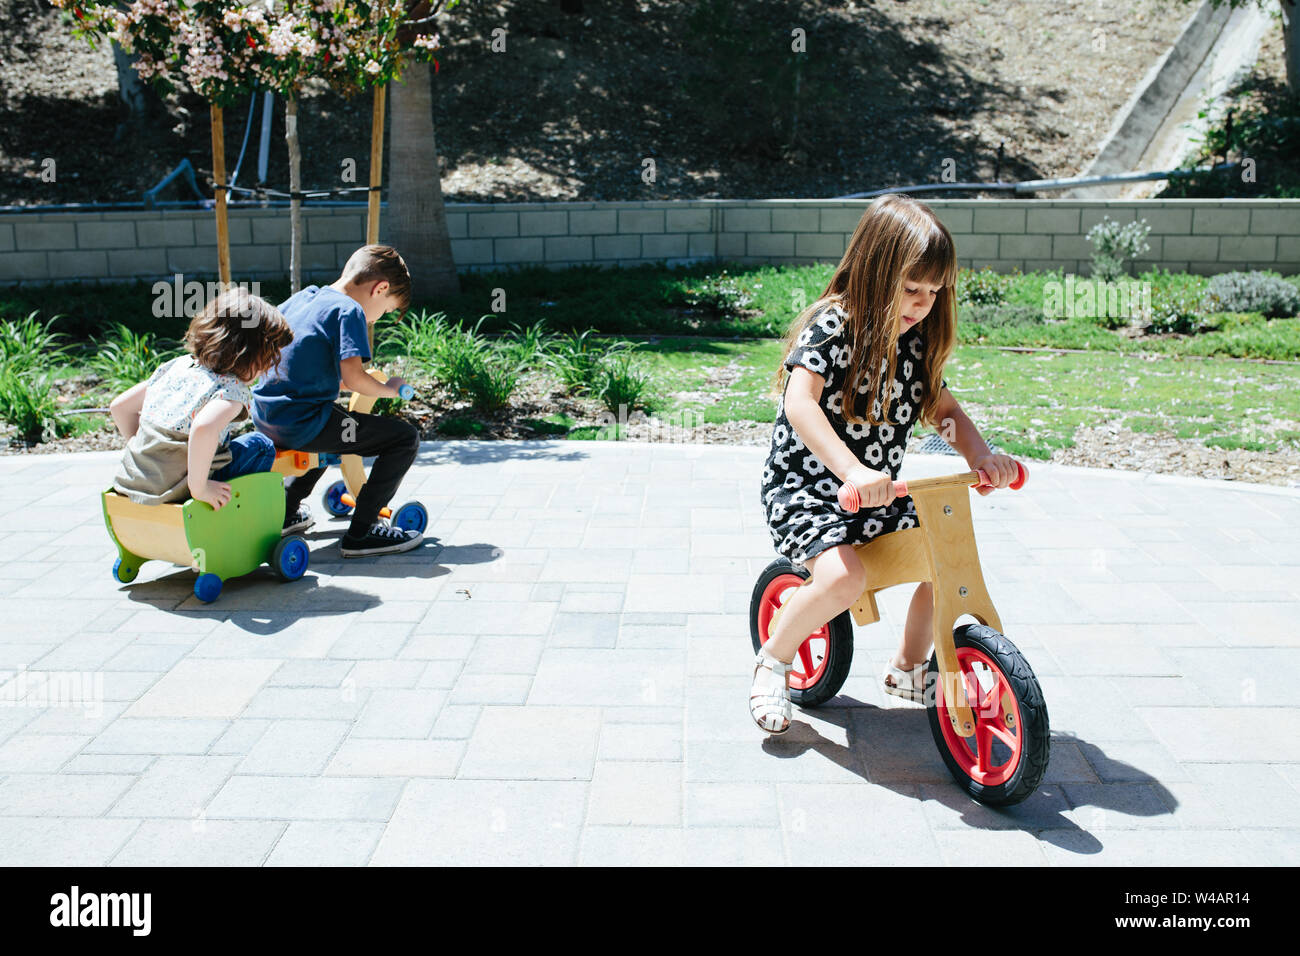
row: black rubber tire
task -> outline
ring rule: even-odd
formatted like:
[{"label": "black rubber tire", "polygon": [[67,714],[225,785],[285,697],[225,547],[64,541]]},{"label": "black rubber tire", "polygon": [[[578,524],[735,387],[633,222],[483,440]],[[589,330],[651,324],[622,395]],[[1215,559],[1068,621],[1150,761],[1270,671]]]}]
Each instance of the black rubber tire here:
[{"label": "black rubber tire", "polygon": [[[846,610],[829,622],[829,636],[826,666],[820,679],[810,687],[803,689],[790,688],[792,704],[806,708],[815,707],[835,697],[848,677],[853,655],[853,626],[850,613]],[[759,610],[763,596],[769,584],[782,575],[793,574],[805,580],[811,576],[807,568],[796,568],[788,558],[780,557],[772,561],[761,573],[752,591],[750,611],[751,637],[755,654],[761,649],[762,641],[759,630]]]},{"label": "black rubber tire", "polygon": [[989,806],[1009,806],[1023,801],[1037,789],[1047,769],[1050,753],[1050,731],[1047,707],[1039,684],[1027,660],[1009,639],[991,627],[977,623],[963,625],[954,629],[955,647],[977,647],[995,663],[1009,683],[1017,701],[1021,717],[1021,758],[1014,774],[1002,784],[988,788],[973,780],[966,774],[948,749],[936,704],[937,656],[932,653],[927,674],[926,701],[932,734],[942,757],[957,783],[974,799]]}]

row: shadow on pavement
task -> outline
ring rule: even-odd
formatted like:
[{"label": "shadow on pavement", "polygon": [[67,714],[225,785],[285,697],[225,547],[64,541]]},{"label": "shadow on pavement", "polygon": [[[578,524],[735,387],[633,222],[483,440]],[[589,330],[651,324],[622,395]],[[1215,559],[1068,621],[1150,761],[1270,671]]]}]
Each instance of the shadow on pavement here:
[{"label": "shadow on pavement", "polygon": [[[1106,756],[1104,750],[1071,734],[1055,732],[1050,736],[1053,755],[1064,745],[1077,745],[1093,768],[1105,766],[1105,781],[1058,781],[1052,778],[1051,757],[1045,780],[1029,798],[1011,807],[990,807],[976,801],[960,789],[936,748],[925,709],[917,707],[882,708],[840,696],[841,706],[823,706],[814,711],[819,720],[847,729],[847,747],[828,739],[796,714],[790,730],[784,735],[763,740],[763,751],[778,758],[793,758],[812,750],[867,781],[910,796],[918,784],[934,788],[921,799],[933,799],[959,814],[963,822],[972,828],[991,830],[1021,829],[1043,841],[1075,854],[1093,855],[1104,847],[1094,830],[1104,830],[1107,811],[1130,816],[1170,815],[1179,802],[1157,779],[1130,765]],[[1085,806],[1094,808],[1097,823],[1090,830],[1064,814]],[[1135,785],[1148,787],[1152,798],[1146,804],[1134,799]],[[1073,805],[1066,797],[1062,784],[1069,785],[1076,799],[1085,793],[1088,800]]]}]

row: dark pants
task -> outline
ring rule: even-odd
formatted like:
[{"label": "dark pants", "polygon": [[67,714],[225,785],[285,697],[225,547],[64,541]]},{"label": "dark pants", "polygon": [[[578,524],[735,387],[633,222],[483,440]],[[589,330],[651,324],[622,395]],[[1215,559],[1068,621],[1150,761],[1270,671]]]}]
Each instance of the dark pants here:
[{"label": "dark pants", "polygon": [[[409,423],[395,418],[359,413],[349,413],[333,405],[325,425],[315,438],[298,446],[296,450],[377,457],[357,498],[348,533],[354,537],[363,537],[378,517],[379,511],[388,504],[415,458],[419,447],[419,432]],[[286,481],[286,514],[293,515],[311,492],[326,468],[320,467]]]}]

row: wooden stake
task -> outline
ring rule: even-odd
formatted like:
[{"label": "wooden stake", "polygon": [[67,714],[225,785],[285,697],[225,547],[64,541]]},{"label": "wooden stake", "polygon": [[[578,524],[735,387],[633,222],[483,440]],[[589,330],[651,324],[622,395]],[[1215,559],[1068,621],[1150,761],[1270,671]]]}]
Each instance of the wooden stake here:
[{"label": "wooden stake", "polygon": [[286,97],[286,141],[290,163],[290,223],[291,231],[290,254],[290,269],[291,295],[300,292],[302,276],[302,236],[300,186],[300,152],[297,128],[297,90]]},{"label": "wooden stake", "polygon": [[215,201],[219,280],[224,285],[229,285],[231,281],[231,273],[228,220],[223,115],[222,109],[215,105],[210,108],[213,161],[213,174],[215,182]]},{"label": "wooden stake", "polygon": [[382,183],[382,170],[386,91],[386,86],[375,86],[374,91],[370,162],[370,191],[368,195],[368,206],[366,244],[374,244],[379,242],[380,196],[379,188]]}]

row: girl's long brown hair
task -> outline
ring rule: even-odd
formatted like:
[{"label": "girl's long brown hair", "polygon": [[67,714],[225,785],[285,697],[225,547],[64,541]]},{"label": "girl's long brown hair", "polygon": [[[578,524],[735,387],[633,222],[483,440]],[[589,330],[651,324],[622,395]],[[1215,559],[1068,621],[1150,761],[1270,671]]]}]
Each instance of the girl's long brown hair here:
[{"label": "girl's long brown hair", "polygon": [[[891,388],[881,396],[882,382],[894,381],[899,315],[906,280],[942,286],[929,313],[923,321],[925,398],[916,420],[938,426],[936,411],[943,368],[953,352],[956,336],[955,285],[957,268],[954,243],[948,230],[927,205],[895,193],[876,198],[864,212],[840,262],[821,296],[795,318],[784,338],[782,356],[775,378],[776,394],[781,394],[788,371],[784,364],[801,332],[813,316],[834,303],[840,306],[846,318],[843,329],[853,352],[843,385],[842,413],[846,422],[875,425],[885,422],[894,425],[889,415],[893,399]],[[882,397],[882,419],[876,420],[872,401],[862,401],[867,418],[858,415],[858,402],[870,396]],[[858,393],[865,377],[869,385],[864,396]]]}]

